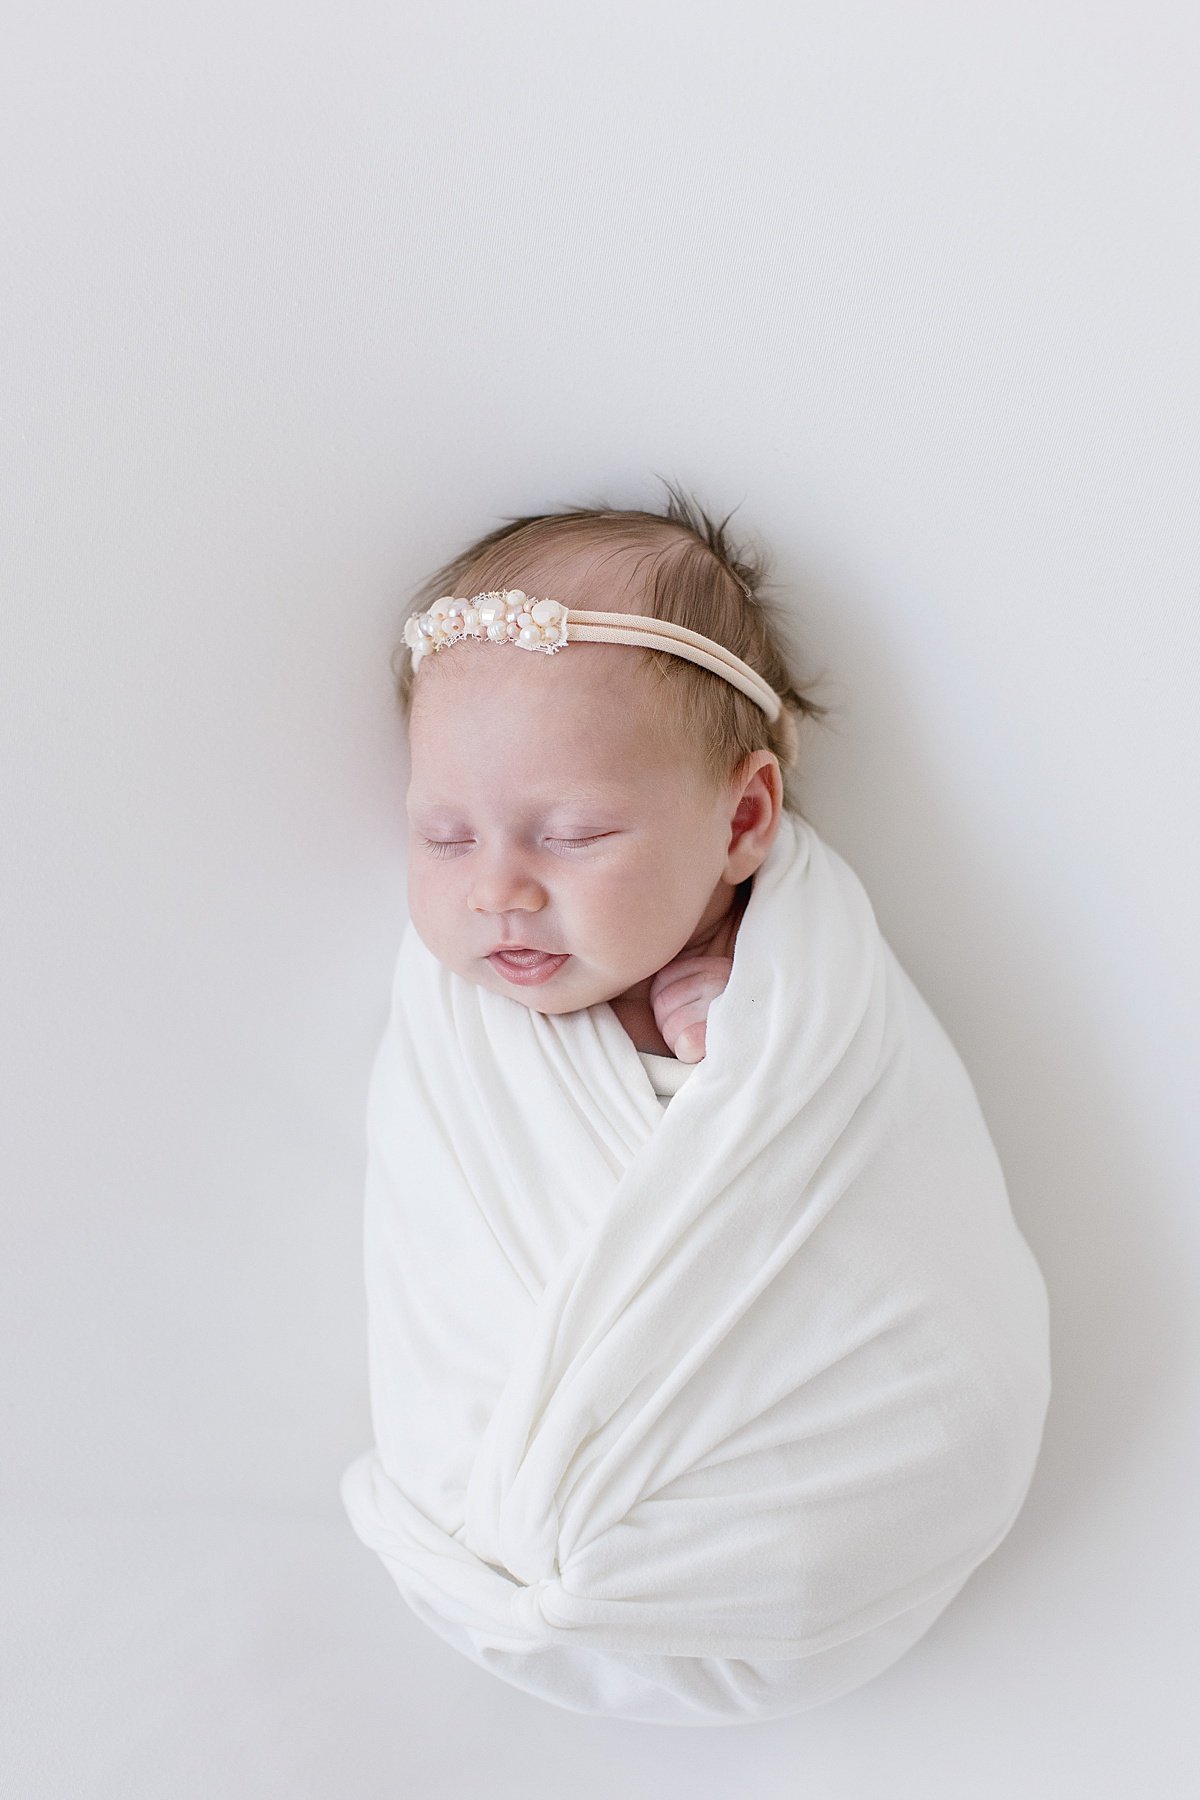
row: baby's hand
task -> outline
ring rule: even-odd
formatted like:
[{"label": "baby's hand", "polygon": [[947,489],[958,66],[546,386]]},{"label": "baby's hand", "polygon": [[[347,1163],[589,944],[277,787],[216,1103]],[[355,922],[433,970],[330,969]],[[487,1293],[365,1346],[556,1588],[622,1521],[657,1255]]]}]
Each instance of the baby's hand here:
[{"label": "baby's hand", "polygon": [[651,981],[649,995],[657,1028],[675,1056],[684,1063],[696,1063],[704,1058],[706,1046],[706,1022],[710,1004],[726,988],[733,966],[732,957],[703,954],[679,956],[658,972]]}]

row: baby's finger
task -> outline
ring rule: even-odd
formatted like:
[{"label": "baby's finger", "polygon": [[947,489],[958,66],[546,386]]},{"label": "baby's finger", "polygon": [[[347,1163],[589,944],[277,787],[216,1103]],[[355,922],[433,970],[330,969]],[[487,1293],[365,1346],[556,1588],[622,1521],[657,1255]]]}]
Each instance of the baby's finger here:
[{"label": "baby's finger", "polygon": [[678,958],[667,964],[655,974],[650,984],[649,995],[652,1001],[667,988],[679,980],[700,974],[707,974],[722,985],[726,984],[732,969],[732,959],[707,955],[697,955]]},{"label": "baby's finger", "polygon": [[679,1055],[677,1044],[688,1030],[703,1025],[707,1018],[712,996],[702,993],[685,999],[669,1006],[661,1006],[655,1010],[655,1017],[658,1028],[665,1041],[671,1046],[674,1054]]},{"label": "baby's finger", "polygon": [[674,1021],[677,1029],[704,1016],[713,1001],[725,988],[726,982],[719,973],[699,971],[665,983],[652,997],[652,1010],[660,1030],[664,1031],[664,1022]]}]

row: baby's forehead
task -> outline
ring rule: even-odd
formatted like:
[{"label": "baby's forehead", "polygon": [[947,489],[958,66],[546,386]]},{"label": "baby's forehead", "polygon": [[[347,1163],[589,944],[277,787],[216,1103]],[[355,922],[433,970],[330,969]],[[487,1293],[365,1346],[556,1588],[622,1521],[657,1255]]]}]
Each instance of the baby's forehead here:
[{"label": "baby's forehead", "polygon": [[538,808],[548,794],[568,793],[601,806],[666,790],[669,766],[681,758],[681,746],[665,725],[661,698],[640,673],[617,660],[627,646],[578,644],[549,657],[511,645],[462,641],[426,656],[416,678],[409,741],[414,792],[425,799],[470,792],[487,801]]},{"label": "baby's forehead", "polygon": [[643,653],[635,646],[570,640],[553,652],[526,648],[515,642],[498,643],[467,636],[425,655],[413,684],[413,710],[431,719],[443,712],[501,711],[515,722],[525,719],[535,726],[548,708],[576,710],[590,703],[595,710],[607,709],[609,718],[624,720],[630,728],[650,725],[654,716],[652,687],[646,678]]},{"label": "baby's forehead", "polygon": [[[591,780],[621,780],[631,788],[649,765],[659,764],[670,751],[660,703],[638,670],[616,667],[608,658],[609,646],[579,646],[570,670],[507,645],[474,646],[458,644],[433,654],[443,660],[463,656],[455,672],[430,670],[433,655],[425,659],[417,677],[408,734],[413,759],[475,768],[498,760],[511,771],[549,767],[586,771]],[[570,646],[554,662],[558,665],[574,653]],[[467,671],[467,659],[474,658],[477,666]],[[536,660],[543,665],[535,671],[528,666]]]},{"label": "baby's forehead", "polygon": [[549,817],[586,816],[595,822],[624,813],[641,812],[660,802],[668,787],[663,767],[648,744],[644,754],[628,755],[610,741],[593,741],[580,734],[558,741],[517,724],[492,737],[485,731],[469,745],[444,739],[413,742],[408,800],[409,813],[450,814],[465,810],[523,825]]}]

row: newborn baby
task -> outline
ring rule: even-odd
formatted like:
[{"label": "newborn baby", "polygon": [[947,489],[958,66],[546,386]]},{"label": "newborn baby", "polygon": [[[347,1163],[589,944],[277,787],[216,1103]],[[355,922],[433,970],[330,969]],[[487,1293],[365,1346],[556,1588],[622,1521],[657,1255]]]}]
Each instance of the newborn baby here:
[{"label": "newborn baby", "polygon": [[[776,837],[783,800],[778,758],[765,747],[745,757],[729,784],[716,784],[635,646],[581,642],[556,655],[529,654],[468,638],[425,660],[415,684],[409,734],[412,774],[407,803],[410,832],[408,901],[413,925],[433,955],[464,978],[538,1011],[557,1015],[608,1001],[636,1048],[693,1063],[704,1057],[707,1009],[729,980],[736,934],[752,878]],[[586,608],[593,590],[607,609],[648,610],[633,578],[625,587],[621,559],[607,562],[601,586],[582,552],[558,562],[553,591]],[[527,592],[550,588],[529,571]]]},{"label": "newborn baby", "polygon": [[373,1445],[344,1472],[341,1495],[356,1532],[382,1558],[415,1615],[457,1650],[502,1679],[567,1709],[663,1724],[718,1725],[798,1713],[872,1679],[916,1642],[1012,1526],[1031,1479],[1048,1398],[1047,1302],[965,1068],[886,941],[860,880],[784,795],[801,715],[823,711],[794,687],[749,562],[732,555],[721,528],[680,502],[663,515],[595,510],[514,521],[439,570],[407,624],[400,691],[410,735],[408,919],[370,1089],[364,1239]]}]

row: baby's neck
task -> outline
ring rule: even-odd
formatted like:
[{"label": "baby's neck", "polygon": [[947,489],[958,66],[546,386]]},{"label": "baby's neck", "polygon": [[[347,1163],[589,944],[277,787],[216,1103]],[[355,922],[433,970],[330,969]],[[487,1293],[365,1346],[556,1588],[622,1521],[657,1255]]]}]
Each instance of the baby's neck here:
[{"label": "baby's neck", "polygon": [[[612,1000],[610,1004],[619,1022],[636,1049],[669,1057],[673,1054],[658,1029],[649,995],[653,974]],[[736,937],[749,897],[751,878],[737,889],[725,913],[696,932],[676,957],[705,954],[733,957]]]},{"label": "baby's neck", "polygon": [[620,996],[610,1002],[611,1007],[623,1029],[639,1052],[644,1051],[668,1057],[674,1055],[658,1029],[649,999]]}]

